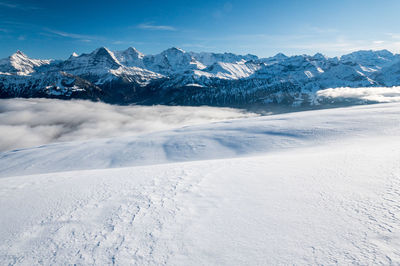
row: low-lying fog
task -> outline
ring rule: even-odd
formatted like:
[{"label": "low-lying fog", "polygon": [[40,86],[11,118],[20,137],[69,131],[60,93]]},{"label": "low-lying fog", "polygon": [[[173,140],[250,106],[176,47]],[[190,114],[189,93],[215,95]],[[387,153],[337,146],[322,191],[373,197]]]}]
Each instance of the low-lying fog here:
[{"label": "low-lying fog", "polygon": [[[257,116],[258,114],[239,109],[228,108],[206,107],[158,106],[123,106],[111,105],[103,103],[78,100],[65,101],[52,99],[0,99],[0,151],[9,150],[40,145],[55,142],[74,141],[95,138],[103,138],[143,134],[158,131],[172,129],[190,125],[233,119]],[[366,88],[338,88],[321,90],[316,93],[317,99],[324,99],[333,100],[340,105],[341,101],[347,103],[354,100],[354,104],[362,102],[400,102],[400,87],[368,87]],[[296,111],[294,109],[280,109],[273,111],[278,112]],[[269,112],[257,110],[258,113],[269,114]],[[317,108],[324,108],[322,105]]]},{"label": "low-lying fog", "polygon": [[0,99],[0,151],[9,150],[40,145],[55,142],[73,141],[80,140],[142,134],[156,131],[172,129],[190,125],[233,119],[257,116],[257,114],[238,109],[226,108],[204,107],[158,106],[118,106],[95,102],[76,100],[66,101],[51,99]]},{"label": "low-lying fog", "polygon": [[400,87],[398,86],[396,87],[364,87],[354,88],[346,87],[332,88],[321,90],[316,93],[318,98],[322,99],[326,98],[327,99],[335,100],[336,102],[354,100],[364,101],[372,103],[383,103],[400,102]]}]

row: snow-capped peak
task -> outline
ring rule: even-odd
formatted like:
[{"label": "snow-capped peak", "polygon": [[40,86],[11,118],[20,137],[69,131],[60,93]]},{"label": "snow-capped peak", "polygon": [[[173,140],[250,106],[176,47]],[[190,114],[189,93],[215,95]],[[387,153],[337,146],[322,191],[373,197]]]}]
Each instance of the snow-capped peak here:
[{"label": "snow-capped peak", "polygon": [[313,59],[318,60],[327,60],[328,58],[324,55],[320,53],[316,53],[313,57],[312,55]]},{"label": "snow-capped peak", "polygon": [[172,47],[156,55],[149,55],[144,57],[143,61],[145,66],[149,69],[155,72],[163,74],[168,74],[198,69],[203,69],[207,67],[198,61],[188,53],[181,49],[180,48]]},{"label": "snow-capped peak", "polygon": [[202,71],[195,71],[195,74],[199,76],[216,77],[222,79],[237,79],[244,78],[248,77],[253,74],[260,68],[258,64],[248,63],[235,63],[217,62]]},{"label": "snow-capped peak", "polygon": [[127,48],[125,51],[121,52],[128,55],[134,55],[138,58],[143,58],[144,56],[144,54],[139,51],[135,48],[134,47],[131,47]]},{"label": "snow-capped peak", "polygon": [[392,62],[396,55],[387,50],[360,50],[362,51],[357,51],[340,57],[340,60],[344,62],[359,64],[366,67],[379,68],[379,69],[385,66],[389,63]]},{"label": "snow-capped peak", "polygon": [[113,52],[108,49],[104,47],[101,47],[88,54],[84,54],[77,56],[72,56],[62,63],[62,69],[67,72],[78,75],[91,73],[93,74],[108,73],[112,69],[118,69],[121,65],[118,60],[115,56]]},{"label": "snow-capped peak", "polygon": [[74,58],[80,56],[76,53],[74,52],[70,55],[69,59]]},{"label": "snow-capped peak", "polygon": [[18,62],[19,61],[27,61],[31,60],[28,56],[21,51],[19,50],[18,50],[8,58],[10,58],[10,61]]},{"label": "snow-capped peak", "polygon": [[117,58],[120,63],[126,66],[130,67],[134,66],[143,68],[144,66],[142,61],[144,57],[144,54],[143,54],[135,48],[134,47],[130,47],[123,51],[118,51],[114,52],[115,57]]},{"label": "snow-capped peak", "polygon": [[8,73],[20,75],[28,75],[34,72],[36,67],[39,67],[46,64],[50,64],[50,60],[44,60],[32,59],[30,58],[20,50],[17,50],[16,53],[15,53],[7,58],[0,60],[0,72],[4,73]]},{"label": "snow-capped peak", "polygon": [[176,47],[172,47],[162,52],[162,54],[182,54],[186,53],[183,49]]},{"label": "snow-capped peak", "polygon": [[269,65],[277,63],[285,60],[289,58],[289,57],[282,53],[279,53],[274,56],[266,58],[262,58],[258,60],[258,61],[267,65]]},{"label": "snow-capped peak", "polygon": [[258,58],[257,56],[249,54],[245,55],[238,55],[231,53],[219,53],[199,52],[201,53],[190,52],[191,56],[195,58],[198,61],[207,66],[210,66],[214,64],[219,62],[228,63],[235,63],[254,60],[257,60]]},{"label": "snow-capped peak", "polygon": [[[281,53],[269,58],[258,58],[252,55],[237,55],[232,53],[186,52],[179,48],[173,47],[155,55],[144,55],[132,47],[122,51],[113,52],[103,46],[89,53],[78,55],[74,54],[64,61],[54,62],[31,59],[20,51],[7,58],[0,60],[0,91],[2,86],[8,91],[3,95],[21,96],[18,91],[26,90],[26,96],[38,95],[43,96],[43,91],[57,83],[59,88],[72,82],[60,82],[66,78],[58,73],[65,73],[71,77],[76,76],[88,83],[111,92],[106,97],[102,94],[89,94],[102,99],[113,97],[118,100],[135,102],[140,96],[151,103],[154,99],[147,99],[148,95],[125,93],[118,93],[138,86],[151,88],[154,93],[151,97],[157,98],[156,102],[162,103],[171,101],[184,104],[217,104],[253,102],[282,102],[280,91],[286,87],[290,92],[286,102],[296,104],[302,101],[307,102],[310,98],[291,98],[294,94],[303,92],[307,95],[323,88],[373,86],[379,85],[386,86],[400,85],[400,79],[398,73],[400,62],[400,55],[394,55],[388,51],[359,51],[337,58],[328,58],[321,54],[309,55],[287,56]],[[179,88],[188,84],[196,84],[213,90],[216,95],[210,96],[206,90],[190,91],[190,95],[183,97],[178,93],[165,100],[164,96],[158,93],[165,90]],[[228,92],[228,96],[224,96],[219,92],[227,88],[235,88]],[[15,76],[30,75],[30,79]],[[239,94],[246,95],[243,99],[236,96]],[[87,84],[78,86],[86,88]],[[63,95],[68,93],[55,92]],[[41,67],[46,63],[51,65]],[[270,91],[277,91],[272,95]]]},{"label": "snow-capped peak", "polygon": [[282,53],[278,53],[274,56],[273,57],[273,58],[281,60],[283,60],[289,57]]},{"label": "snow-capped peak", "polygon": [[18,50],[17,49],[16,53],[15,53],[11,56],[19,56],[26,57],[27,59],[27,57],[22,51]]},{"label": "snow-capped peak", "polygon": [[119,63],[118,59],[115,57],[114,53],[107,48],[105,47],[101,47],[90,53],[93,55],[102,57],[106,57],[110,58],[117,63]]}]

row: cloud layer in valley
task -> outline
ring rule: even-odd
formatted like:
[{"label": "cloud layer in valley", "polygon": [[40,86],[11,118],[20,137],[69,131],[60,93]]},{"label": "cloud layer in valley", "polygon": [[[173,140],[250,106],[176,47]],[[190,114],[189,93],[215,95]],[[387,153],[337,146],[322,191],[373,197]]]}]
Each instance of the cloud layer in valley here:
[{"label": "cloud layer in valley", "polygon": [[343,87],[338,88],[333,88],[321,90],[317,92],[317,97],[320,99],[333,99],[338,102],[338,101],[342,101],[346,102],[350,101],[355,100],[359,102],[381,103],[400,102],[400,87],[365,87],[357,88]]},{"label": "cloud layer in valley", "polygon": [[102,103],[76,100],[70,101],[65,101],[50,99],[0,99],[0,151],[3,151],[40,145],[56,142],[73,141],[89,139],[143,134],[151,132],[178,128],[184,126],[218,121],[256,116],[254,113],[248,113],[242,110],[226,108],[202,107],[147,106],[122,106],[110,105]]}]

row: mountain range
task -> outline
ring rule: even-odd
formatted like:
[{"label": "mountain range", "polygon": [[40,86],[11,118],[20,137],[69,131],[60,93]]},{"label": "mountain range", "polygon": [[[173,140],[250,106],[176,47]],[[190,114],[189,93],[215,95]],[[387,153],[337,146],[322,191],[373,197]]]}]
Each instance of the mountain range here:
[{"label": "mountain range", "polygon": [[347,87],[393,86],[400,85],[400,55],[385,50],[375,51],[358,51],[338,57],[329,58],[319,53],[312,56],[306,55],[287,56],[281,53],[269,58],[260,58],[254,55],[238,55],[230,53],[185,52],[181,49],[173,47],[155,55],[145,55],[132,47],[122,51],[112,51],[102,46],[90,53],[78,55],[74,52],[67,60],[46,60],[32,59],[20,51],[6,58],[0,60],[0,98],[25,97],[41,97],[67,99],[86,99],[121,104],[146,104],[231,106],[262,105],[274,105],[303,106],[314,105],[317,91],[328,88]]}]

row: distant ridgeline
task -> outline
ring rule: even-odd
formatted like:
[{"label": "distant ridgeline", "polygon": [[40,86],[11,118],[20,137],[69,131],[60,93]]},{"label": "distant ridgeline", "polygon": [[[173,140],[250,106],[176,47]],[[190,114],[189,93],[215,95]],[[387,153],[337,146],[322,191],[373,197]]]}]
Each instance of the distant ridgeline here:
[{"label": "distant ridgeline", "polygon": [[318,53],[313,56],[303,55],[288,57],[281,53],[269,58],[259,58],[253,55],[237,55],[230,53],[202,53],[186,52],[178,48],[170,48],[156,55],[144,55],[132,47],[126,50],[113,52],[103,47],[88,54],[73,54],[66,60],[42,60],[32,59],[19,51],[7,58],[0,60],[0,98],[25,97],[39,97],[69,99],[86,99],[121,104],[146,104],[231,106],[266,105],[307,106],[321,103],[315,92],[326,88],[349,87],[393,86],[400,85],[400,55],[385,50],[377,51],[358,51],[340,57],[328,58]]}]

